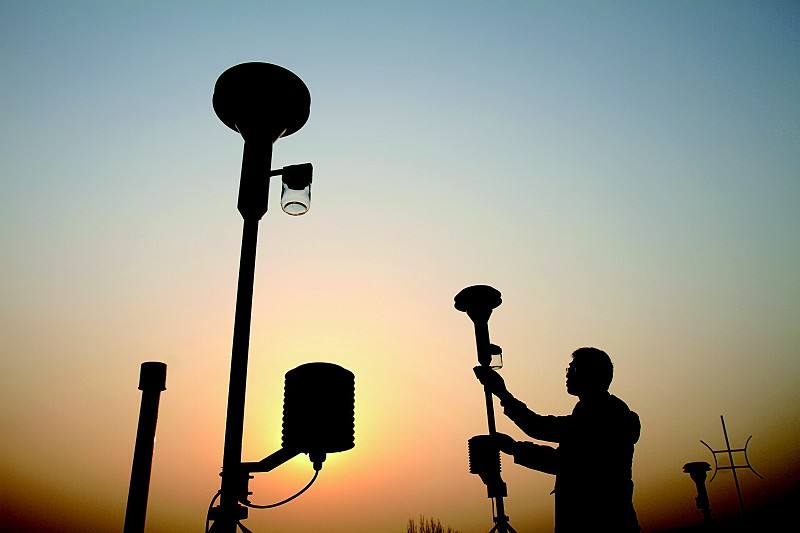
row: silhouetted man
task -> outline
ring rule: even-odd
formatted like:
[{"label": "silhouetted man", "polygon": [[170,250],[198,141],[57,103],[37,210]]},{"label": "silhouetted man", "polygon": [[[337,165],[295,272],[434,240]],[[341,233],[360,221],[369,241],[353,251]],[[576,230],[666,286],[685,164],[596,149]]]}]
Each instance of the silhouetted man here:
[{"label": "silhouetted man", "polygon": [[505,414],[526,434],[538,440],[559,443],[559,448],[518,441],[505,434],[496,434],[500,450],[513,456],[516,464],[555,475],[555,533],[590,532],[639,532],[639,527],[632,501],[632,461],[634,445],[639,438],[640,426],[638,415],[630,410],[624,402],[608,392],[613,373],[612,361],[604,351],[594,348],[580,348],[574,352],[566,374],[567,392],[580,398],[570,416],[542,416],[532,411],[508,391],[501,376],[488,367],[475,367],[474,371],[479,380],[500,399]]}]

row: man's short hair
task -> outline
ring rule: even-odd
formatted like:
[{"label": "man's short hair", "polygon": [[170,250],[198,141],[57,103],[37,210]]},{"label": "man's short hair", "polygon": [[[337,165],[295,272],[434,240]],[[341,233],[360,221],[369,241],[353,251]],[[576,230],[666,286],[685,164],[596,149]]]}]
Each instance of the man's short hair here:
[{"label": "man's short hair", "polygon": [[585,372],[588,376],[588,381],[602,386],[606,391],[609,387],[613,377],[613,365],[610,358],[607,353],[599,349],[592,347],[583,347],[576,350],[572,353],[572,357],[575,362],[579,366],[581,375]]}]

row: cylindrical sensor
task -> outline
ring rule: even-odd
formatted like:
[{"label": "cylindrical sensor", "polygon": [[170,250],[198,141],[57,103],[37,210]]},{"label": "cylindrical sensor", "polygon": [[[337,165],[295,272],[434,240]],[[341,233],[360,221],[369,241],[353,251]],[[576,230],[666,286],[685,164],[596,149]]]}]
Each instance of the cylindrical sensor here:
[{"label": "cylindrical sensor", "polygon": [[503,360],[502,349],[500,346],[489,343],[489,354],[491,355],[491,359],[489,363],[490,368],[497,370],[503,368]]},{"label": "cylindrical sensor", "polygon": [[292,188],[284,182],[282,186],[281,201],[281,206],[284,212],[293,216],[298,216],[304,214],[309,210],[310,206],[311,195],[310,184],[300,188]]},{"label": "cylindrical sensor", "polygon": [[495,438],[491,435],[479,435],[468,439],[469,463],[470,473],[485,476],[499,476],[501,469],[500,452],[496,444]]},{"label": "cylindrical sensor", "polygon": [[355,378],[353,373],[335,364],[322,362],[311,362],[288,371],[285,378],[282,443],[283,447],[298,450],[304,453],[319,454],[349,450],[354,447],[354,392]]},{"label": "cylindrical sensor", "polygon": [[284,212],[290,215],[296,216],[304,214],[309,210],[311,198],[311,188],[313,168],[311,163],[287,166],[283,168],[283,173],[281,199],[281,206]]}]

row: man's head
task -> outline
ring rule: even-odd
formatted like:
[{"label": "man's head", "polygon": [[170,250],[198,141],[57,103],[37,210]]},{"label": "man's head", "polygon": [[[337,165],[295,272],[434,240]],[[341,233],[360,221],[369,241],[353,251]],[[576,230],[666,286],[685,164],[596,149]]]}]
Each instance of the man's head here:
[{"label": "man's head", "polygon": [[576,350],[572,353],[572,360],[567,369],[566,381],[567,391],[570,395],[580,396],[597,392],[607,391],[613,376],[613,366],[607,352],[591,347],[584,347]]}]

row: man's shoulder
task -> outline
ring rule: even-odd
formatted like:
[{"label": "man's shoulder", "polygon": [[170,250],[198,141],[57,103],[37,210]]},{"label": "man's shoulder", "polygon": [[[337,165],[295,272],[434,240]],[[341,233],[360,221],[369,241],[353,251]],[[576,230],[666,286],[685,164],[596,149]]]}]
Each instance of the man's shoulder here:
[{"label": "man's shoulder", "polygon": [[609,395],[609,406],[614,418],[618,420],[620,424],[626,433],[630,434],[634,442],[638,441],[641,429],[641,425],[639,417],[637,413],[631,410],[625,402],[619,398],[613,395]]},{"label": "man's shoulder", "polygon": [[611,408],[620,410],[621,411],[629,411],[633,412],[629,407],[626,402],[621,399],[613,394],[608,394],[608,401]]}]

